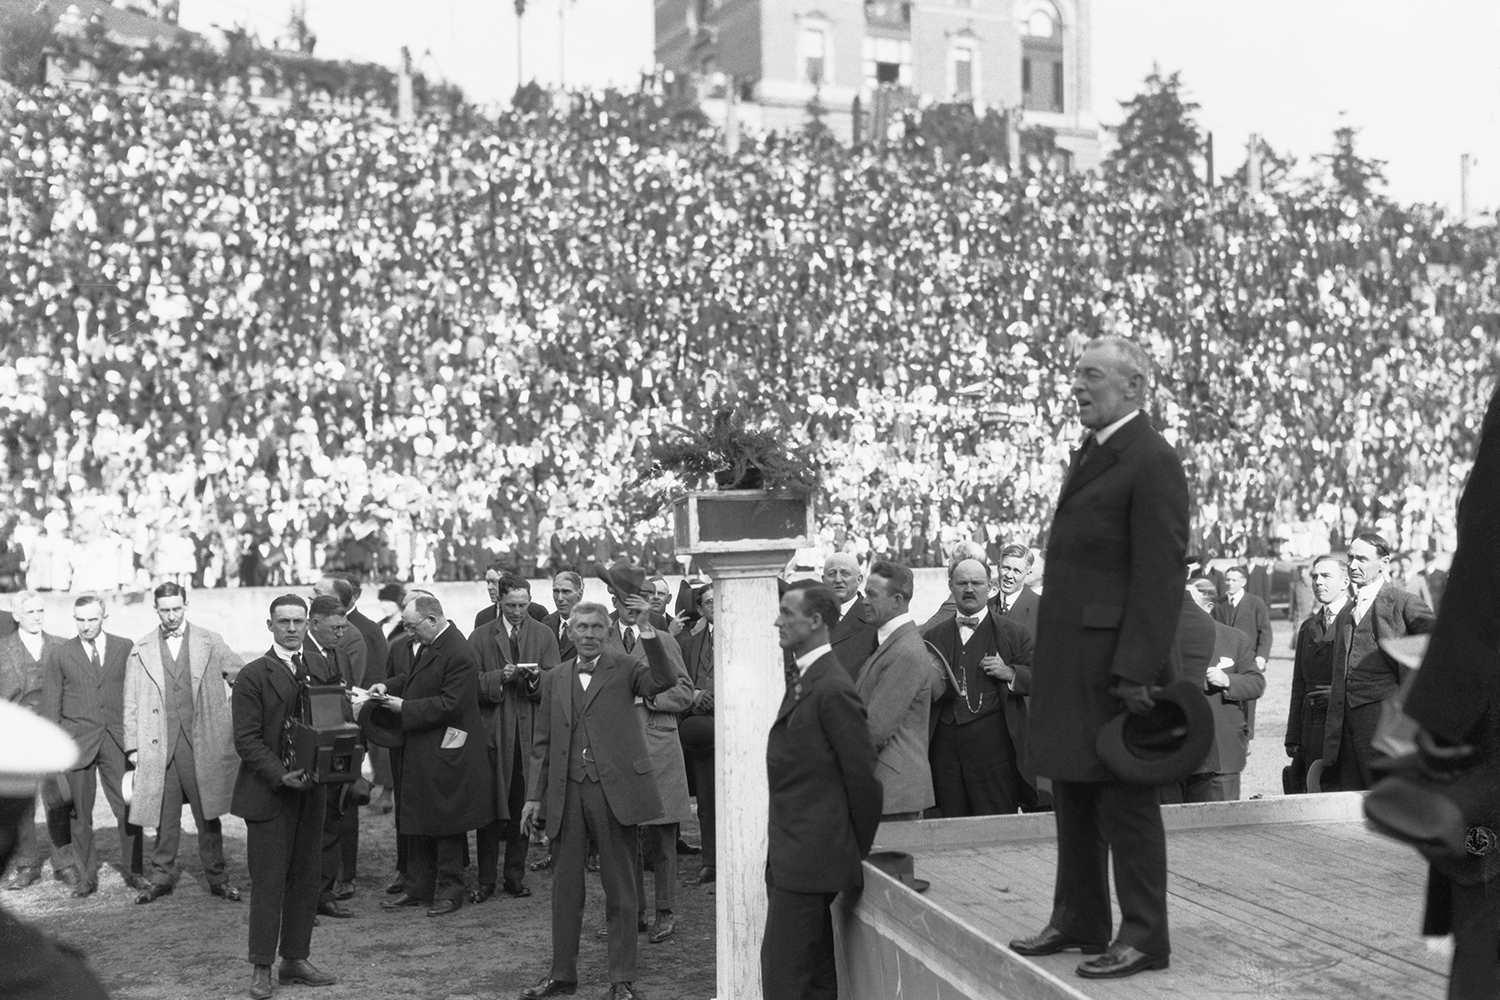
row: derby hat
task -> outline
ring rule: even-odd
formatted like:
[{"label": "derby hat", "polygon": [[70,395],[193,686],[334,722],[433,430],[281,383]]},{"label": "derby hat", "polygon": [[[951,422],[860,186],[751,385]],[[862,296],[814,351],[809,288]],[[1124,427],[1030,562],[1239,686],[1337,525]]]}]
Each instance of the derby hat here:
[{"label": "derby hat", "polygon": [[358,715],[358,725],[368,741],[374,745],[390,749],[400,748],[404,745],[405,737],[400,714],[375,700],[365,701]]},{"label": "derby hat", "polygon": [[624,560],[619,560],[610,565],[607,569],[599,565],[595,565],[595,575],[605,583],[613,593],[623,598],[637,595],[646,589],[647,574],[643,567]]},{"label": "derby hat", "polygon": [[865,860],[881,871],[917,892],[923,892],[930,887],[929,881],[914,877],[914,857],[909,853],[900,851],[889,850],[872,852]]},{"label": "derby hat", "polygon": [[1214,724],[1211,709],[1202,691],[1190,681],[1179,680],[1151,692],[1156,703],[1150,711],[1139,715],[1123,711],[1109,720],[1096,736],[1096,752],[1105,766],[1121,780],[1131,784],[1160,785],[1182,780],[1195,771],[1207,757],[1214,738]]}]

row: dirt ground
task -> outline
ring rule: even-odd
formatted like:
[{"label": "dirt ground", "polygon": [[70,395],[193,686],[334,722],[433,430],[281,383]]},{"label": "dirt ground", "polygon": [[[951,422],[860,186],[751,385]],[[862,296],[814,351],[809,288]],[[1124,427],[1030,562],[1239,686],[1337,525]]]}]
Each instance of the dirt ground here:
[{"label": "dirt ground", "polygon": [[[338,984],[304,995],[322,1000],[457,1000],[512,997],[547,973],[550,959],[550,872],[527,873],[533,896],[517,900],[503,894],[444,918],[428,919],[420,908],[388,913],[378,908],[395,861],[395,837],[391,817],[362,810],[360,866],[353,920],[323,918],[313,934],[312,961],[340,978]],[[225,817],[226,850],[232,879],[245,893],[246,903],[227,903],[206,892],[194,837],[185,833],[179,858],[185,871],[175,893],[147,906],[137,906],[117,871],[118,849],[112,818],[105,807],[95,815],[98,842],[106,864],[98,893],[84,901],[72,900],[65,886],[47,879],[28,889],[3,893],[6,909],[85,951],[96,973],[113,997],[158,1000],[200,1000],[247,995],[251,971],[246,959],[249,883],[242,821]],[[656,946],[639,936],[639,993],[650,1000],[699,1000],[715,995],[713,885],[694,884],[700,865],[698,856],[680,856],[676,936]],[[591,873],[579,963],[580,997],[594,997],[608,988],[605,942],[594,937],[603,920],[603,896],[598,875]],[[287,987],[276,995],[304,996],[301,987]],[[689,842],[698,843],[696,826],[686,831]]]}]

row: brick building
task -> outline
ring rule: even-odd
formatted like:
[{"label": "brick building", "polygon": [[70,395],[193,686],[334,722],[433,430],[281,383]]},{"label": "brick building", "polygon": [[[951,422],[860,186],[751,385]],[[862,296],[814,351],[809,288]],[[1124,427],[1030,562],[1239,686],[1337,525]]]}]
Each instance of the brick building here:
[{"label": "brick building", "polygon": [[814,99],[826,110],[825,122],[845,141],[853,136],[856,97],[868,128],[871,109],[901,102],[973,102],[977,109],[1020,110],[1023,125],[1050,127],[1076,167],[1088,169],[1099,160],[1099,133],[1091,105],[1091,0],[655,0],[656,62],[698,87],[709,114],[721,113],[731,84],[738,98],[737,117],[750,128],[783,129],[800,128]]}]

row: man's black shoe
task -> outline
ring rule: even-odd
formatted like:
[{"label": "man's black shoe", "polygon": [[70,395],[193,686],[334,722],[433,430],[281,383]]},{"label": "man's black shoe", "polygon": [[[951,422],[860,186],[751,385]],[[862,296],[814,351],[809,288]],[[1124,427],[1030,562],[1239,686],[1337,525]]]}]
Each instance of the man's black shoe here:
[{"label": "man's black shoe", "polygon": [[1106,950],[1106,944],[1085,942],[1068,936],[1049,924],[1039,933],[1031,937],[1012,940],[1008,946],[1016,953],[1027,956],[1044,956],[1075,949],[1084,954],[1098,954]]},{"label": "man's black shoe", "polygon": [[174,891],[174,886],[170,884],[163,884],[153,883],[136,897],[135,903],[140,904],[149,904],[164,896],[169,895]]},{"label": "man's black shoe", "polygon": [[38,882],[41,877],[41,867],[21,867],[14,870],[10,880],[4,887],[8,890],[18,890],[26,888]]},{"label": "man's black shoe", "polygon": [[273,994],[273,987],[271,979],[271,967],[267,965],[255,965],[253,969],[252,982],[249,993],[252,1000],[269,1000]]},{"label": "man's black shoe", "polygon": [[429,917],[438,917],[451,914],[458,911],[461,907],[461,903],[459,899],[446,898],[435,900],[425,913]]},{"label": "man's black shoe", "polygon": [[1143,971],[1168,969],[1170,962],[1169,957],[1147,955],[1132,947],[1114,944],[1102,955],[1079,964],[1076,971],[1082,977],[1095,979],[1127,977]]},{"label": "man's black shoe", "polygon": [[335,900],[344,901],[350,899],[355,895],[355,887],[353,881],[336,881],[334,886],[333,895]]},{"label": "man's black shoe", "polygon": [[512,880],[505,880],[503,884],[504,891],[509,895],[516,898],[524,898],[532,896],[531,890],[524,883]]},{"label": "man's black shoe", "polygon": [[305,959],[283,959],[278,970],[278,977],[281,984],[298,983],[314,987],[336,984],[337,976],[322,972]]},{"label": "man's black shoe", "polygon": [[87,878],[80,882],[72,889],[71,896],[78,899],[86,898],[97,891],[97,880],[93,878]]},{"label": "man's black shoe", "polygon": [[235,886],[225,883],[209,885],[209,890],[211,894],[230,902],[238,902],[242,901],[242,896],[239,890]]},{"label": "man's black shoe", "polygon": [[601,994],[600,1000],[637,1000],[637,996],[630,982],[613,983],[605,993]]},{"label": "man's black shoe", "polygon": [[346,919],[354,917],[354,911],[334,900],[320,901],[317,907],[317,914],[340,919]]},{"label": "man's black shoe", "polygon": [[680,855],[696,855],[701,854],[701,848],[692,845],[686,842],[683,838],[679,837],[676,844],[676,853]]},{"label": "man's black shoe", "polygon": [[392,910],[407,907],[413,907],[422,905],[426,902],[403,892],[393,898],[385,900],[380,903],[380,907],[385,910]]},{"label": "man's black shoe", "polygon": [[577,985],[576,981],[566,982],[545,978],[536,984],[521,991],[519,995],[524,1000],[538,1000],[549,997],[565,995],[572,996],[576,991]]},{"label": "man's black shoe", "polygon": [[481,884],[475,889],[469,891],[468,896],[469,903],[477,904],[483,903],[493,897],[496,891],[496,887],[492,884]]}]

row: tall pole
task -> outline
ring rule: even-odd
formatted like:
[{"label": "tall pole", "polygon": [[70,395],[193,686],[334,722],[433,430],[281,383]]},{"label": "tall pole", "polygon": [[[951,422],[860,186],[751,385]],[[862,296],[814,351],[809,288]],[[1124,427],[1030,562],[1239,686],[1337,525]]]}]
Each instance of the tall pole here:
[{"label": "tall pole", "polygon": [[566,58],[565,60],[566,47],[565,43],[566,35],[565,31],[566,19],[565,15],[567,0],[558,0],[559,36],[559,68],[558,79],[560,91],[565,85]]},{"label": "tall pole", "polygon": [[1460,222],[1468,223],[1470,216],[1470,170],[1475,158],[1471,154],[1465,153],[1460,156]]},{"label": "tall pole", "polygon": [[1260,140],[1258,134],[1250,133],[1247,166],[1247,185],[1250,194],[1257,195],[1261,193],[1262,187],[1262,177],[1260,147]]},{"label": "tall pole", "polygon": [[517,91],[524,83],[522,54],[523,50],[522,31],[524,15],[528,0],[513,0],[516,17],[517,72]]}]

